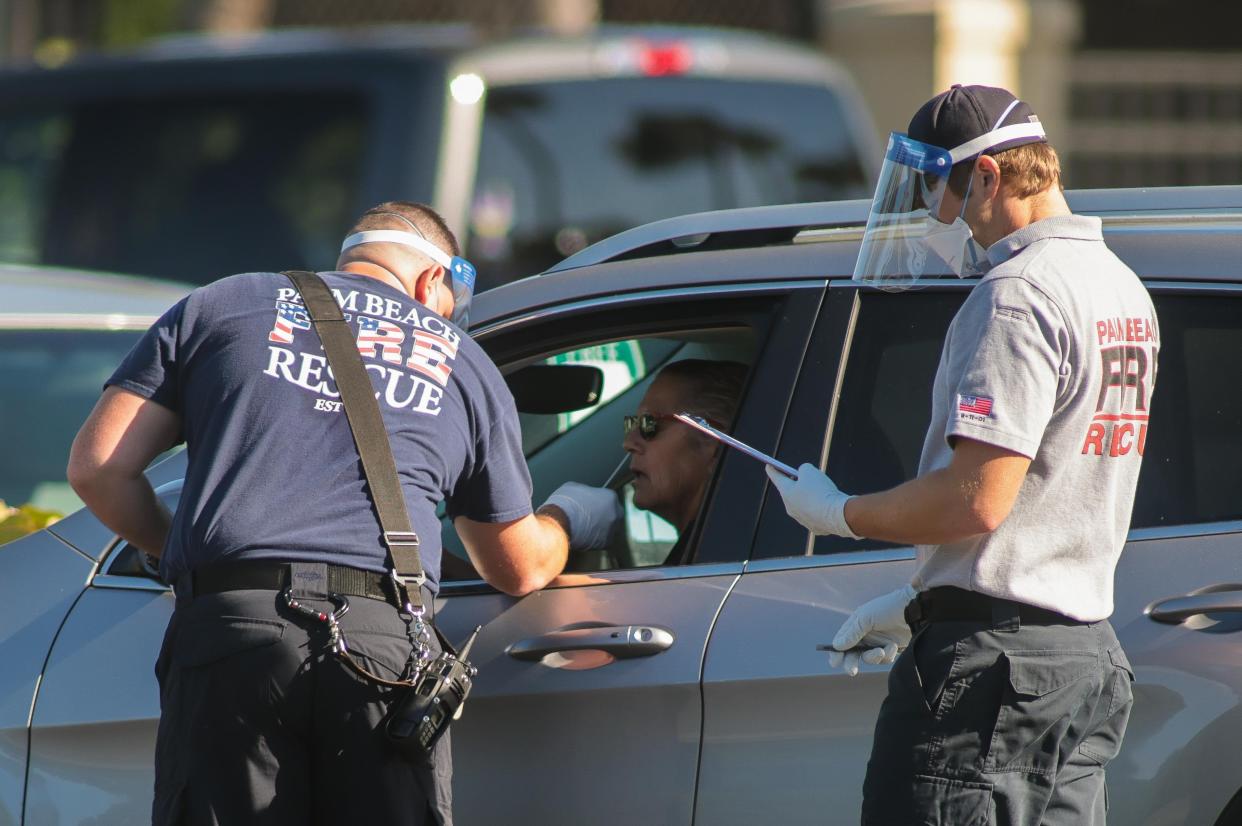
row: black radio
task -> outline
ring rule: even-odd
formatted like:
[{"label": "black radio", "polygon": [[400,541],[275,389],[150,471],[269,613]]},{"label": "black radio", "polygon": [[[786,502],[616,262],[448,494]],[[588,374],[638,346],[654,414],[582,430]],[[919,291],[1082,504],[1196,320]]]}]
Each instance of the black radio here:
[{"label": "black radio", "polygon": [[410,757],[424,763],[429,760],[436,743],[448,728],[450,723],[460,717],[477,671],[466,659],[481,628],[476,628],[457,654],[445,650],[428,662],[419,672],[410,688],[393,702],[383,723],[388,740]]}]

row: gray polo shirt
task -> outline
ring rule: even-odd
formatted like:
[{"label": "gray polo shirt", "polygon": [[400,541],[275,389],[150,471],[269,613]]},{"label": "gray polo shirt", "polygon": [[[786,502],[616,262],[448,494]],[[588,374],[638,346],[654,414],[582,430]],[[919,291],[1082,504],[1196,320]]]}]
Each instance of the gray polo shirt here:
[{"label": "gray polo shirt", "polygon": [[950,585],[1046,607],[1087,622],[1106,618],[1113,610],[1113,574],[1126,537],[1144,447],[1159,346],[1159,329],[1150,297],[1138,278],[1103,243],[1099,217],[1067,216],[1044,219],[1003,238],[987,250],[993,268],[973,289],[949,328],[934,385],[932,415],[920,462],[920,475],[950,464],[953,441],[960,436],[1015,451],[1032,460],[1012,511],[996,531],[958,542],[921,547],[914,583],[919,590]]}]

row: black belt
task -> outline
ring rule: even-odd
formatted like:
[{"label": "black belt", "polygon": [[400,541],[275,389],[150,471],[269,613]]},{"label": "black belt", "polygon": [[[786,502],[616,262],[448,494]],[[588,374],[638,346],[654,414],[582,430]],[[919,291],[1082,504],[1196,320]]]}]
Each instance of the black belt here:
[{"label": "black belt", "polygon": [[920,592],[906,607],[904,616],[907,623],[914,629],[925,623],[941,621],[970,621],[991,622],[994,628],[1018,628],[1021,624],[1036,625],[1084,625],[1089,624],[1052,610],[950,586],[943,586]]},{"label": "black belt", "polygon": [[[282,590],[290,585],[292,571],[289,563],[270,560],[253,560],[212,565],[197,569],[192,573],[192,588],[194,596],[239,590]],[[328,564],[326,590],[341,595],[371,598],[397,604],[389,575],[338,565]]]}]

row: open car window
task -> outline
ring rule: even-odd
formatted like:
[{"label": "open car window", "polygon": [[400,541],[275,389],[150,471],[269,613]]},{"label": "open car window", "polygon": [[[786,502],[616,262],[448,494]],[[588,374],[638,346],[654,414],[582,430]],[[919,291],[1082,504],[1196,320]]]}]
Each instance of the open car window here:
[{"label": "open car window", "polygon": [[[682,359],[728,360],[751,364],[755,350],[755,333],[748,327],[681,331],[605,341],[551,352],[500,367],[508,375],[529,364],[595,366],[602,372],[602,388],[597,403],[576,410],[550,413],[520,413],[524,448],[533,483],[533,503],[537,506],[567,480],[614,490],[624,508],[624,518],[608,547],[573,553],[566,571],[583,572],[632,569],[670,564],[674,549],[681,555],[679,530],[665,519],[634,504],[634,489],[623,444],[622,417],[634,413],[661,367]],[[445,551],[445,581],[471,579],[472,569],[461,564],[467,555],[448,523],[442,532]]]}]

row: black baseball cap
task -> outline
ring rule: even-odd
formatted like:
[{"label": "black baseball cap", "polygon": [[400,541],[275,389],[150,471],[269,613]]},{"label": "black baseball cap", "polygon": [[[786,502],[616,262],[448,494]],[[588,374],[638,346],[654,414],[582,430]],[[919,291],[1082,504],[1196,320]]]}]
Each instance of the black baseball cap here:
[{"label": "black baseball cap", "polygon": [[1010,129],[995,135],[997,143],[985,142],[959,157],[954,153],[954,163],[985,153],[992,153],[1029,143],[1046,141],[1037,116],[1029,105],[1004,88],[975,85],[965,86],[957,84],[923,104],[910,122],[907,135],[912,139],[951,151],[1006,127],[1035,126],[1027,129]]}]

